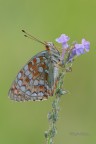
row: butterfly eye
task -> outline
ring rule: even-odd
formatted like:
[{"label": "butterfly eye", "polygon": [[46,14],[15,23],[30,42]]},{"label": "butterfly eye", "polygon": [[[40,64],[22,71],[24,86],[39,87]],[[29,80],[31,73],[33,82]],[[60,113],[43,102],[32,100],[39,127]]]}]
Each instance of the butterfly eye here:
[{"label": "butterfly eye", "polygon": [[47,46],[52,47],[55,45],[51,42],[49,42],[48,41]]}]

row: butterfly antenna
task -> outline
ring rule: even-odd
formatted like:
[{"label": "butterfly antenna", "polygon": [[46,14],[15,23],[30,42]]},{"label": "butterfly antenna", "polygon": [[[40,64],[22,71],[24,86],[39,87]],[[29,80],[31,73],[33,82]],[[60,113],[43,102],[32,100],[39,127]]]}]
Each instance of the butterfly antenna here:
[{"label": "butterfly antenna", "polygon": [[26,34],[24,36],[36,41],[46,46],[46,43],[43,42],[31,35],[24,30],[21,31]]}]

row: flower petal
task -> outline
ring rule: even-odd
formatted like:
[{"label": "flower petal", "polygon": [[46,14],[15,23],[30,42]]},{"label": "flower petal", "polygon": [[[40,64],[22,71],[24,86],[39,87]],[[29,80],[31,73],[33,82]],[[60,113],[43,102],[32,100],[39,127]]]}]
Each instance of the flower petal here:
[{"label": "flower petal", "polygon": [[82,44],[75,44],[75,46],[74,50],[76,50],[76,55],[79,55],[84,54],[84,45]]},{"label": "flower petal", "polygon": [[82,41],[82,45],[84,45],[85,51],[88,52],[89,52],[90,48],[90,42],[85,40],[83,37]]},{"label": "flower petal", "polygon": [[70,38],[66,35],[65,34],[61,34],[61,36],[55,40],[59,43],[67,43],[65,42],[69,41]]}]

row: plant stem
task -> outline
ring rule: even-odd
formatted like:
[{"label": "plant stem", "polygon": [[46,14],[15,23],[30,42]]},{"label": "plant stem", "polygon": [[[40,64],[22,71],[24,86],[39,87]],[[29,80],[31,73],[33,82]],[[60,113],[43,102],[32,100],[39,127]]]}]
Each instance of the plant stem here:
[{"label": "plant stem", "polygon": [[52,111],[48,113],[49,127],[48,131],[45,132],[45,136],[47,144],[53,144],[53,139],[55,136],[57,132],[56,126],[56,122],[58,119],[59,108],[60,110],[59,105],[59,104],[61,96],[62,95],[66,94],[66,91],[62,91],[63,84],[63,80],[65,73],[65,71],[63,71],[59,73],[58,82],[57,87],[55,93],[55,98],[52,103]]}]

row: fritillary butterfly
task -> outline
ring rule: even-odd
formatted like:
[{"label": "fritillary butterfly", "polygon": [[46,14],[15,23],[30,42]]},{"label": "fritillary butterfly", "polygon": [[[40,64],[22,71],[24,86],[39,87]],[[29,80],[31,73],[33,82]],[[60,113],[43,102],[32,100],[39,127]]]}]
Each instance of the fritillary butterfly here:
[{"label": "fritillary butterfly", "polygon": [[44,43],[35,38],[27,33],[23,30],[27,37],[34,39],[45,45],[46,49],[46,50],[39,53],[30,59],[27,63],[19,72],[16,77],[16,78],[12,84],[12,85],[9,91],[9,96],[12,100],[19,101],[25,101],[32,100],[34,101],[39,100],[43,100],[48,98],[48,96],[53,96],[54,92],[57,82],[58,72],[58,68],[56,65],[60,60],[60,54],[59,52],[51,42]]}]

